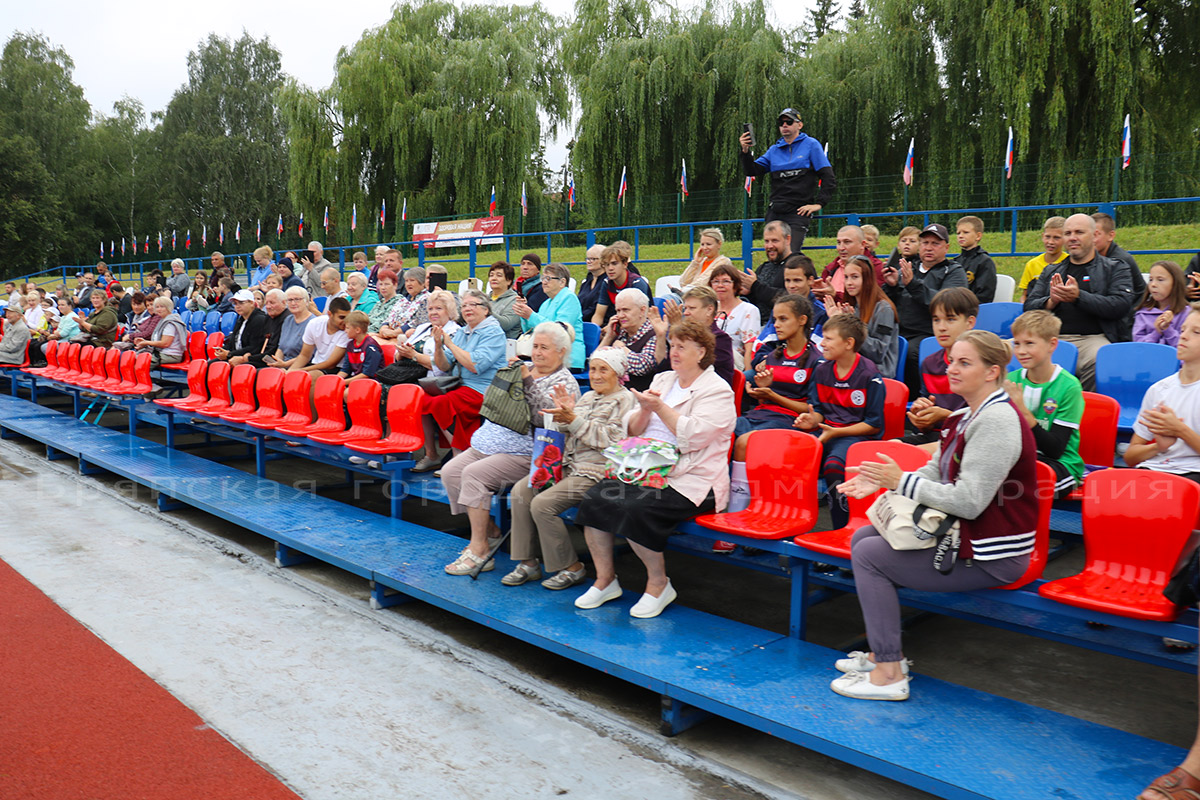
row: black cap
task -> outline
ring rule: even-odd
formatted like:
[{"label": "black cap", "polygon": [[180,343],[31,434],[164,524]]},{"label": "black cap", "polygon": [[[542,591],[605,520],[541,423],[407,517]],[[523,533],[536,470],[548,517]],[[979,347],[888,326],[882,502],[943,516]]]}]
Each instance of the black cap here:
[{"label": "black cap", "polygon": [[928,225],[922,230],[920,235],[932,234],[944,241],[949,242],[949,237],[947,227],[937,223],[933,223]]},{"label": "black cap", "polygon": [[787,117],[797,121],[801,121],[801,117],[798,111],[793,108],[789,107],[784,109],[779,113],[778,118],[780,119]]}]

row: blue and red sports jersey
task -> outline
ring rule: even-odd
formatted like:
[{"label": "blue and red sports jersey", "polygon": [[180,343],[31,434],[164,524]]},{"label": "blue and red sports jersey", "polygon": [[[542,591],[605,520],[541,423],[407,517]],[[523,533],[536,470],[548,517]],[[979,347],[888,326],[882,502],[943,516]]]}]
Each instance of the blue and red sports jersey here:
[{"label": "blue and red sports jersey", "polygon": [[[810,384],[816,367],[821,361],[821,356],[816,347],[810,342],[800,354],[787,353],[786,345],[781,342],[766,343],[752,358],[752,368],[756,370],[760,363],[765,362],[772,371],[773,381],[769,388],[785,398],[800,401],[809,400]],[[758,407],[794,417],[799,415],[794,410],[770,403],[760,403]]]},{"label": "blue and red sports jersey", "polygon": [[364,339],[361,345],[357,344],[351,339],[346,349],[345,355],[339,369],[351,376],[362,374],[369,378],[373,378],[377,372],[383,365],[383,353],[381,347],[369,334]]},{"label": "blue and red sports jersey", "polygon": [[948,362],[948,354],[943,347],[923,360],[920,367],[924,394],[932,399],[936,406],[952,411],[958,410],[965,404],[965,400],[960,396],[950,391],[947,374]]},{"label": "blue and red sports jersey", "polygon": [[882,430],[884,426],[884,404],[886,394],[882,379],[874,363],[858,354],[848,374],[843,377],[838,375],[835,361],[824,361],[817,365],[810,383],[810,403],[816,411],[822,414],[827,424],[833,427],[845,427],[861,422]]}]

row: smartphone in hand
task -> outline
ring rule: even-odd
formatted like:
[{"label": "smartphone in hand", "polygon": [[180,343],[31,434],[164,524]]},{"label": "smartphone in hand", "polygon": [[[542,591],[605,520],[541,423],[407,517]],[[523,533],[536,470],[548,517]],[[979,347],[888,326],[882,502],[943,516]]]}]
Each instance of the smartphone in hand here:
[{"label": "smartphone in hand", "polygon": [[753,125],[752,123],[747,122],[743,124],[743,133],[748,133],[750,136],[750,145],[752,148],[756,146],[756,138]]}]

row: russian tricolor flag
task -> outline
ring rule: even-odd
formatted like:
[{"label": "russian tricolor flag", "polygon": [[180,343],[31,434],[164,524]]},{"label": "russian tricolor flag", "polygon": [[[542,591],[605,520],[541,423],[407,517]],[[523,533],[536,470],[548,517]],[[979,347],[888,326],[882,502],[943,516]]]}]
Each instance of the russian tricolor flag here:
[{"label": "russian tricolor flag", "polygon": [[357,221],[356,202],[352,207],[352,214],[351,229],[352,231],[356,230],[357,225]]},{"label": "russian tricolor flag", "polygon": [[171,241],[172,241],[172,248],[173,252],[177,246],[177,230],[173,228]]},{"label": "russian tricolor flag", "polygon": [[528,205],[526,191],[526,185],[523,180],[522,186],[521,197],[521,201],[522,215],[527,217],[528,209]]},{"label": "russian tricolor flag", "polygon": [[494,217],[495,215],[497,203],[495,187],[494,184],[491,191],[491,195],[489,203],[489,216]]},{"label": "russian tricolor flag", "polygon": [[219,236],[218,240],[220,245],[223,245],[224,241],[223,220],[219,225]]},{"label": "russian tricolor flag", "polygon": [[325,206],[324,210],[323,223],[323,227],[326,233],[328,233],[329,223],[328,210],[328,206]]},{"label": "russian tricolor flag", "polygon": [[903,180],[905,185],[911,185],[913,180],[914,164],[914,153],[915,137],[910,139],[910,145],[908,149],[903,170]]},{"label": "russian tricolor flag", "polygon": [[567,191],[569,208],[573,209],[576,203],[576,193],[573,175],[569,178],[568,187],[568,193]]},{"label": "russian tricolor flag", "polygon": [[1011,126],[1008,129],[1008,136],[1004,161],[1005,173],[1006,179],[1011,179],[1012,175],[1014,160],[1014,147],[1013,132]]},{"label": "russian tricolor flag", "polygon": [[380,223],[381,229],[386,229],[386,199],[381,201],[380,219]]},{"label": "russian tricolor flag", "polygon": [[401,218],[402,222],[407,220],[407,198],[405,197],[402,201],[402,213]]},{"label": "russian tricolor flag", "polygon": [[689,194],[686,167],[686,160],[681,158],[681,173],[680,182],[682,197],[686,198]]},{"label": "russian tricolor flag", "polygon": [[623,166],[622,172],[619,185],[618,196],[618,201],[623,203],[624,198],[627,191],[627,176],[626,167]]},{"label": "russian tricolor flag", "polygon": [[754,180],[754,176],[746,176],[744,183],[744,190],[748,196],[752,194],[752,183]]},{"label": "russian tricolor flag", "polygon": [[186,233],[185,242],[185,249],[190,250],[191,242],[190,229],[187,229]]},{"label": "russian tricolor flag", "polygon": [[284,228],[282,217],[280,213],[278,220],[277,227],[277,236],[283,236]]},{"label": "russian tricolor flag", "polygon": [[1130,165],[1131,157],[1131,133],[1130,116],[1127,114],[1124,121],[1122,137],[1122,151],[1121,155],[1122,161],[1122,169],[1126,169]]},{"label": "russian tricolor flag", "polygon": [[301,212],[299,217],[298,228],[297,226],[298,236],[302,237],[303,233],[304,221],[303,212]]}]

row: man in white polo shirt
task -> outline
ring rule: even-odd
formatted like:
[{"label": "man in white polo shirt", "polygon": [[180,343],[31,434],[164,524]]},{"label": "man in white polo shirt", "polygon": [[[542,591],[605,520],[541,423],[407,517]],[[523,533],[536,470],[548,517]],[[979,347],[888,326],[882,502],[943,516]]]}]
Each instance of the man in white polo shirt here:
[{"label": "man in white polo shirt", "polygon": [[303,347],[290,371],[305,370],[316,376],[336,373],[349,342],[348,336],[345,332],[345,319],[350,311],[349,301],[343,297],[336,297],[328,302],[325,315],[315,317],[307,323],[302,337]]}]

